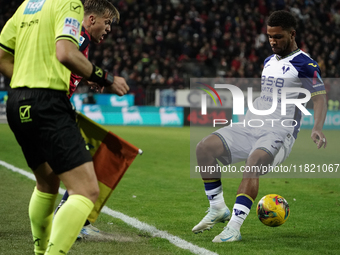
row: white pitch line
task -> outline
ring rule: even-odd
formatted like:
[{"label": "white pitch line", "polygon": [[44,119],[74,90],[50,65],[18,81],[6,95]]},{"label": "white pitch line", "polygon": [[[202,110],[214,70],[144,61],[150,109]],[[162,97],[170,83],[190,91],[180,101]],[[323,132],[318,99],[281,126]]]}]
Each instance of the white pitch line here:
[{"label": "white pitch line", "polygon": [[[120,212],[113,210],[104,205],[101,212],[113,217],[119,219],[123,221],[127,224],[142,231],[144,231],[150,234],[154,237],[159,237],[167,240],[171,243],[180,248],[188,250],[194,254],[203,255],[219,255],[216,253],[200,247],[182,239],[169,233],[165,231],[159,230],[155,227],[146,223],[142,222],[135,218],[126,215]],[[32,180],[36,181],[34,174],[28,172],[22,169],[16,167],[6,162],[0,160],[0,164],[10,170],[21,174],[27,177]],[[65,189],[59,188],[59,194],[63,195],[65,193]]]}]

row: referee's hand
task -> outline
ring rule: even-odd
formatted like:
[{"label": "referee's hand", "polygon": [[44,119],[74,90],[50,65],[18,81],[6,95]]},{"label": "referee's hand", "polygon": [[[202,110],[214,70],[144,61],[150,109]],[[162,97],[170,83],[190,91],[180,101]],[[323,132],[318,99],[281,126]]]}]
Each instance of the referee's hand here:
[{"label": "referee's hand", "polygon": [[121,96],[125,95],[129,90],[129,87],[126,82],[124,78],[118,76],[114,76],[114,82],[111,84],[112,85],[105,88],[110,92],[118,95]]}]

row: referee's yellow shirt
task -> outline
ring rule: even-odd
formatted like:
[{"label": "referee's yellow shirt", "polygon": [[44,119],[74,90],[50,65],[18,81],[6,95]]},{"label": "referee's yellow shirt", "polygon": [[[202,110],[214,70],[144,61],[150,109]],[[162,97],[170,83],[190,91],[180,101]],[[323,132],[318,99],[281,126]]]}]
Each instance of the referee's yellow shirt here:
[{"label": "referee's yellow shirt", "polygon": [[64,91],[68,91],[70,76],[70,71],[57,60],[56,55],[56,42],[61,39],[69,40],[73,42],[78,46],[84,12],[83,6],[80,0],[25,0],[4,27],[0,35],[0,47],[5,51],[14,55],[14,70],[10,86],[13,88],[23,87],[34,88],[46,88]]}]

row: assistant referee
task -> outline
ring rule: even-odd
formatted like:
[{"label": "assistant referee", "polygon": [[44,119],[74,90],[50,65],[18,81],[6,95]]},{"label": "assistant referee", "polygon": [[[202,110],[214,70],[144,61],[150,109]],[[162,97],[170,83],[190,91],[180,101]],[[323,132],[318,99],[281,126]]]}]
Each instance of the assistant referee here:
[{"label": "assistant referee", "polygon": [[[115,77],[96,66],[92,65],[78,49],[80,32],[84,9],[80,0],[25,0],[5,26],[0,35],[0,72],[11,79],[10,89],[7,104],[7,116],[9,125],[22,149],[28,165],[32,169],[36,179],[36,185],[29,204],[29,214],[34,242],[34,251],[36,255],[49,254],[66,254],[74,242],[86,219],[91,211],[98,196],[99,190],[91,156],[76,124],[74,111],[67,96],[71,71],[101,86],[105,86],[110,92],[122,95],[126,94],[129,89],[124,79],[120,77]],[[71,196],[56,215],[52,225],[52,216],[61,179]]]}]

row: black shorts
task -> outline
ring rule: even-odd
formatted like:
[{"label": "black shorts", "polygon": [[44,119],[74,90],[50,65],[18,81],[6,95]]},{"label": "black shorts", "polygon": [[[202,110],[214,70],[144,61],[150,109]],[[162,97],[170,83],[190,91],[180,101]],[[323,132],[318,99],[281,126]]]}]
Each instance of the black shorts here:
[{"label": "black shorts", "polygon": [[86,149],[86,145],[77,125],[75,112],[65,92],[48,89],[37,89],[19,88],[17,89],[11,89],[8,94],[8,99],[6,108],[8,123],[22,149],[28,165],[32,170],[36,170],[41,163],[48,162],[55,174],[60,174],[92,160],[90,152]]}]

